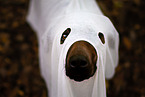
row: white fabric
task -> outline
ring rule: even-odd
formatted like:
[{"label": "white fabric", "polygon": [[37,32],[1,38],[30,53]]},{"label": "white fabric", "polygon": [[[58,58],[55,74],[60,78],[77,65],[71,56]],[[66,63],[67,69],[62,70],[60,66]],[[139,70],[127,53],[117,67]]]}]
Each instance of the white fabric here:
[{"label": "white fabric", "polygon": [[[105,78],[111,78],[114,74],[114,70],[117,65],[118,61],[118,50],[119,38],[118,34],[116,30],[109,19],[103,15],[98,6],[94,0],[32,0],[30,6],[28,17],[28,21],[37,33],[39,39],[40,61],[41,72],[46,82],[48,89],[49,93],[49,97],[106,97],[106,93]],[[86,41],[93,45],[96,50],[98,55],[97,64],[97,69],[95,75],[87,80],[81,82],[77,82],[68,78],[65,73],[65,60],[68,50],[73,43],[81,40]],[[63,44],[60,44],[60,40],[62,33],[68,28],[72,29],[69,35]],[[98,35],[99,31],[103,33],[105,38],[105,44],[102,43]]]}]

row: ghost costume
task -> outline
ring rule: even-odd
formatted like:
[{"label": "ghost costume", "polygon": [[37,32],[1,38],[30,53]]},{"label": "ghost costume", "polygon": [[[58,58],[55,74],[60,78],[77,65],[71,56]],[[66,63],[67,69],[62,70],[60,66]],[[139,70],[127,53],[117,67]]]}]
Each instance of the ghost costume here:
[{"label": "ghost costume", "polygon": [[[96,0],[31,0],[30,5],[29,13],[27,19],[29,23],[36,32],[38,37],[39,45],[40,66],[42,75],[47,85],[48,90],[49,94],[49,97],[106,97],[106,91],[105,78],[111,78],[114,74],[115,68],[118,62],[118,53],[119,37],[117,32],[110,20],[105,16],[103,15],[95,1]],[[95,49],[97,53],[98,58],[96,63],[97,69],[94,75],[88,79],[80,82],[75,81],[66,76],[65,65],[66,56],[69,49],[73,43],[78,41],[85,41],[91,44]],[[62,45],[60,41],[62,34],[68,27],[72,30]],[[105,38],[105,43],[103,44],[100,39],[98,35],[101,31]]]}]

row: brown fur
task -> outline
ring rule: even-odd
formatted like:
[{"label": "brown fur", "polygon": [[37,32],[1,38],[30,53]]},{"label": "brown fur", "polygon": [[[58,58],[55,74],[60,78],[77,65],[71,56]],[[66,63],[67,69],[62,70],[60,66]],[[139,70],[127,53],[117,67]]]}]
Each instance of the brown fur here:
[{"label": "brown fur", "polygon": [[82,81],[89,78],[94,75],[95,72],[97,68],[96,65],[97,58],[97,54],[95,49],[92,45],[87,42],[83,41],[77,41],[79,42],[75,42],[70,48],[67,54],[66,63],[66,67],[65,65],[66,70],[66,74],[70,79],[74,79],[76,81]]}]

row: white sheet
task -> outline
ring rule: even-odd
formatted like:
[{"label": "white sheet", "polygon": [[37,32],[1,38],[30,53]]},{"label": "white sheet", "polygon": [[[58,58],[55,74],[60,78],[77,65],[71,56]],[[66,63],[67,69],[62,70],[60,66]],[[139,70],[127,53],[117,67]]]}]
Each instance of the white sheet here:
[{"label": "white sheet", "polygon": [[[106,97],[106,93],[105,78],[111,78],[114,74],[115,68],[118,62],[118,52],[119,38],[118,34],[116,30],[109,19],[103,15],[98,6],[94,0],[31,0],[30,8],[28,16],[28,21],[37,33],[40,47],[39,46],[40,62],[41,72],[46,82],[48,89],[49,93],[49,97]],[[67,52],[71,45],[75,42],[81,40],[86,41],[93,45],[97,52],[98,56],[97,64],[97,69],[95,75],[89,79],[81,82],[77,82],[68,78],[65,74],[65,60]],[[60,44],[60,40],[62,33],[68,28],[72,29],[69,35],[63,44]],[[105,38],[105,44],[102,43],[98,35],[99,32],[103,33]]]}]

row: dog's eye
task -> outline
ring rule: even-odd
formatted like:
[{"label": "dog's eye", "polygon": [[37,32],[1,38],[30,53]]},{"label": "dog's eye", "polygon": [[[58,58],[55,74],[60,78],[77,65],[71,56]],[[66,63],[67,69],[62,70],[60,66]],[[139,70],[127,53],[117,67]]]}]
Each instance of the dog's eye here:
[{"label": "dog's eye", "polygon": [[105,40],[104,36],[100,31],[98,35],[102,43],[105,44]]},{"label": "dog's eye", "polygon": [[65,40],[71,31],[70,27],[69,29],[68,27],[63,33],[61,37],[60,44],[63,44]]}]

